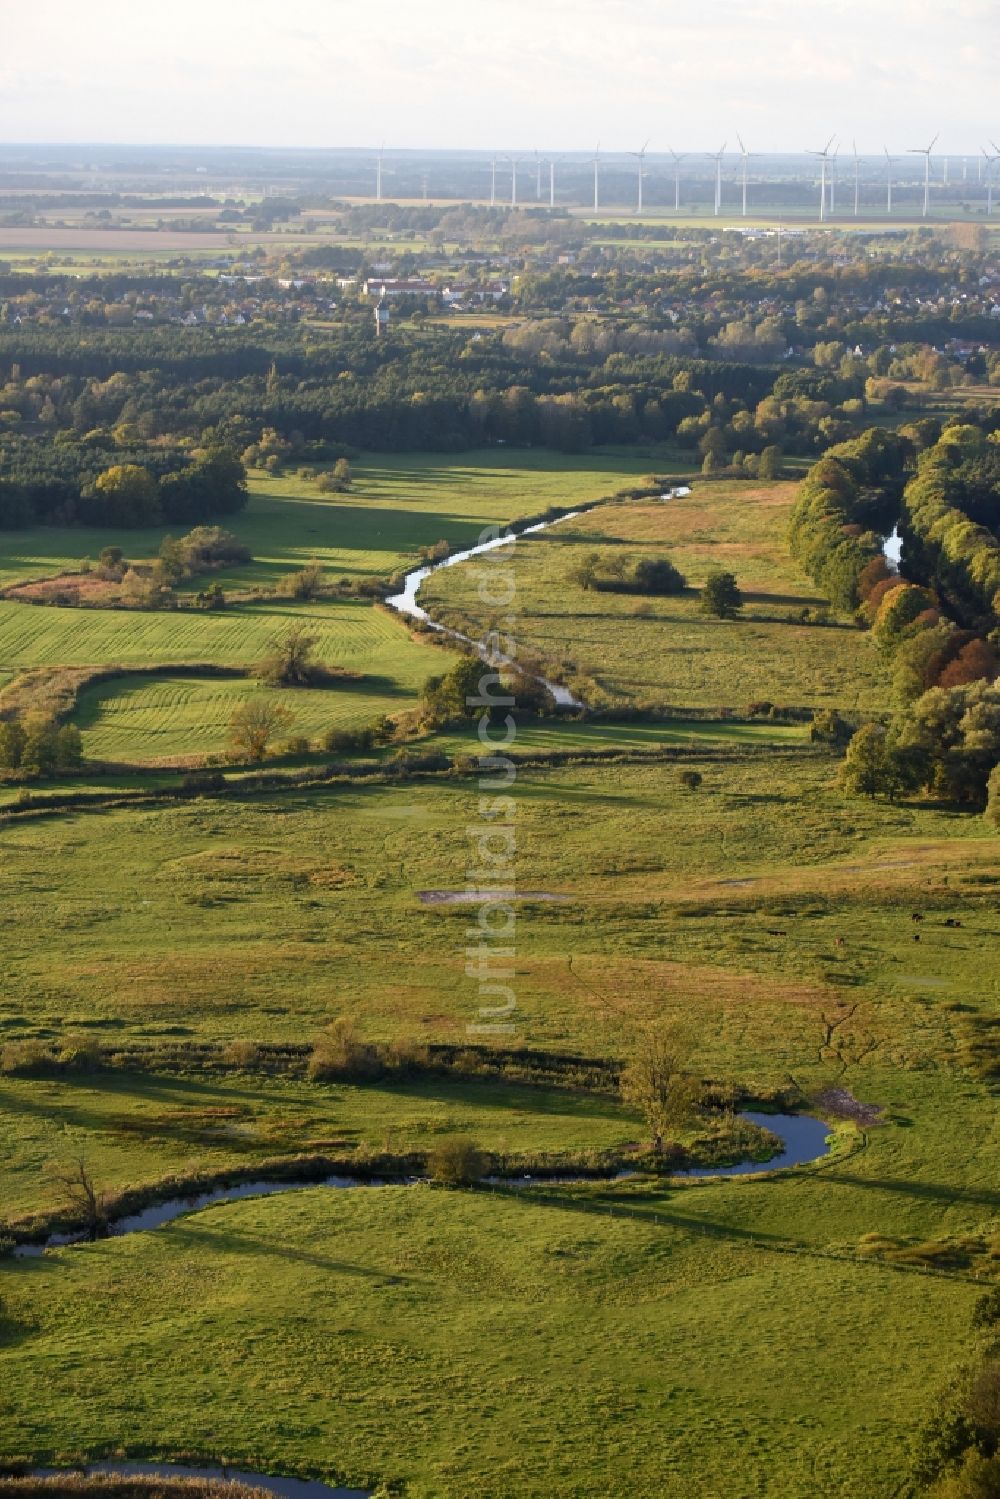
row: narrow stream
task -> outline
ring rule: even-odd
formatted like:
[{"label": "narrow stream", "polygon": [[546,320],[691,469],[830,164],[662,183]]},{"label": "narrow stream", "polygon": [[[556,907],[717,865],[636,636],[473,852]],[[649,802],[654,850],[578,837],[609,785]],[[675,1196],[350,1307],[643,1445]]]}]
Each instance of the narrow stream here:
[{"label": "narrow stream", "polygon": [[903,541],[897,524],[890,535],[886,539],[883,546],[883,553],[892,572],[899,573]]},{"label": "narrow stream", "polygon": [[68,1474],[133,1476],[169,1479],[199,1479],[239,1483],[265,1490],[283,1499],[368,1499],[370,1491],[366,1490],[332,1486],[316,1481],[270,1475],[223,1466],[191,1466],[183,1464],[139,1462],[97,1462],[72,1469],[41,1468],[33,1471],[32,1477],[49,1478],[63,1477]]},{"label": "narrow stream", "polygon": [[[513,659],[503,656],[492,656],[477,642],[461,632],[447,628],[433,620],[417,601],[419,591],[426,579],[439,570],[450,567],[501,547],[515,545],[518,537],[538,533],[562,521],[573,519],[583,512],[575,510],[548,521],[538,522],[515,534],[504,535],[461,552],[453,553],[439,563],[427,564],[412,570],[405,575],[401,592],[386,598],[385,603],[401,615],[420,620],[439,633],[472,646],[483,659],[495,664],[514,665]],[[539,677],[540,681],[546,686],[558,706],[573,708],[584,706],[563,684]]]},{"label": "narrow stream", "polygon": [[[319,1187],[338,1189],[414,1185],[415,1177],[394,1181],[335,1175],[314,1181],[282,1181],[259,1179],[204,1191],[194,1195],[163,1200],[109,1224],[108,1238],[154,1229],[181,1216],[229,1201]],[[733,1165],[698,1167],[672,1173],[678,1177],[726,1177],[777,1170],[814,1161],[828,1153],[828,1127],[822,1120],[805,1115],[771,1114],[747,1111],[739,1116],[770,1131],[781,1141],[781,1151],[766,1162],[744,1161]],[[87,1242],[86,1233],[53,1233],[43,1244],[21,1244],[12,1251],[16,1258],[33,1258],[43,1255],[47,1250]],[[494,1178],[499,1183],[514,1186],[546,1183],[556,1185],[586,1180],[568,1175],[564,1177]],[[627,1171],[615,1173],[613,1179],[634,1174]]]}]

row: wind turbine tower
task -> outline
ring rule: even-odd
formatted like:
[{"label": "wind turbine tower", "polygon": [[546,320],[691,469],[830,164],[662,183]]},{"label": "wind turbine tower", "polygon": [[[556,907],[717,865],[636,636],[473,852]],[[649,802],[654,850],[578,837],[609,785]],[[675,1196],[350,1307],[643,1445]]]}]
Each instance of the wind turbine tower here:
[{"label": "wind turbine tower", "polygon": [[710,153],[710,157],[716,161],[716,175],[714,211],[716,217],[721,213],[722,189],[722,164],[727,142],[724,142],[718,153]]},{"label": "wind turbine tower", "polygon": [[929,217],[930,196],[930,176],[931,154],[939,136],[935,135],[927,148],[910,148],[906,154],[922,154],[925,158],[925,175],[923,209],[923,218]]},{"label": "wind turbine tower", "polygon": [[854,214],[855,218],[859,217],[860,211],[860,162],[855,139],[852,143],[854,160]]},{"label": "wind turbine tower", "polygon": [[685,157],[686,153],[679,154],[669,147],[667,147],[674,163],[674,176],[675,198],[674,208],[675,212],[679,212],[680,208],[680,164]]},{"label": "wind turbine tower", "polygon": [[808,153],[820,159],[821,163],[821,177],[820,208],[819,219],[821,223],[826,221],[827,215],[827,170],[831,157],[831,148],[835,137],[831,136],[825,147],[822,151],[809,151]]},{"label": "wind turbine tower", "polygon": [[742,216],[746,219],[748,210],[748,162],[752,153],[747,150],[741,136],[736,132],[742,160]]},{"label": "wind turbine tower", "polygon": [[511,167],[511,196],[510,203],[512,208],[517,206],[518,202],[517,195],[517,170],[522,158],[515,156],[510,156],[507,159]]},{"label": "wind turbine tower", "polygon": [[496,186],[497,156],[494,152],[491,161],[491,176],[490,207],[496,207]]},{"label": "wind turbine tower", "polygon": [[835,212],[835,204],[838,160],[840,148],[838,144],[833,153],[830,162],[829,211],[831,218]]},{"label": "wind turbine tower", "polygon": [[886,159],[887,169],[887,215],[891,216],[893,209],[893,171],[894,159],[890,156],[887,145],[884,149]]},{"label": "wind turbine tower", "polygon": [[557,161],[562,158],[550,157],[548,161],[549,175],[549,206],[552,210],[555,206],[555,193],[556,189],[555,176],[555,169]]},{"label": "wind turbine tower", "polygon": [[384,140],[380,145],[376,159],[376,202],[382,202],[382,196],[383,161],[384,157]]},{"label": "wind turbine tower", "polygon": [[987,216],[991,218],[993,210],[993,181],[992,172],[993,168],[1000,159],[1000,151],[995,142],[991,141],[994,153],[992,157],[984,149],[983,156],[985,163],[985,172],[987,188]]},{"label": "wind turbine tower", "polygon": [[594,188],[593,203],[595,213],[599,212],[599,179],[600,157],[600,146],[598,142],[592,162],[593,168],[593,184]]},{"label": "wind turbine tower", "polygon": [[643,209],[644,163],[649,142],[648,139],[639,152],[630,152],[629,154],[637,158],[638,173],[637,180],[637,215],[642,215]]}]

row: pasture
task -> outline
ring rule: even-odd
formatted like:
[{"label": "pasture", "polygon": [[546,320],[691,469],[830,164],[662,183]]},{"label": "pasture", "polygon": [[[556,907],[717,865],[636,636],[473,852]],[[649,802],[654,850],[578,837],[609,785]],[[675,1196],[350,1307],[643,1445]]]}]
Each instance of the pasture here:
[{"label": "pasture", "polygon": [[[907,1444],[935,1401],[926,1371],[962,1349],[976,1287],[830,1252],[817,1235],[933,1215],[919,1189],[878,1191],[879,1174],[897,1167],[894,1131],[873,1138],[861,1170],[655,1194],[586,1189],[561,1194],[446,1193],[418,1187],[331,1192],[318,1189],[219,1207],[156,1231],[5,1266],[0,1277],[12,1334],[0,1350],[0,1408],[9,1447],[51,1461],[69,1454],[226,1454],[258,1467],[323,1475],[357,1484],[389,1481],[416,1499],[466,1495],[565,1499],[595,1490],[656,1498],[697,1494],[795,1499],[816,1491],[843,1499],[894,1492],[906,1470]],[[232,1399],[233,1368],[239,1364],[240,1400]]]},{"label": "pasture", "polygon": [[[679,456],[668,449],[608,451],[575,459],[541,450],[488,449],[465,454],[457,464],[438,455],[381,455],[354,463],[351,492],[325,496],[311,479],[294,474],[252,474],[248,508],[225,522],[253,552],[253,563],[215,576],[242,587],[273,584],[281,575],[315,558],[322,561],[332,579],[385,577],[416,561],[420,549],[444,538],[454,550],[474,544],[484,526],[504,523],[560,505],[591,501],[635,483],[651,471],[677,472]],[[93,561],[105,546],[121,545],[128,557],[141,560],[154,556],[168,527],[131,532],[97,528],[39,527],[0,533],[0,587],[74,568],[86,556]]]},{"label": "pasture", "polygon": [[[431,456],[358,464],[353,492],[330,499],[307,478],[256,476],[248,509],[229,523],[254,554],[252,563],[212,574],[225,588],[267,588],[315,558],[333,583],[385,578],[418,561],[419,548],[444,538],[455,549],[474,543],[484,527],[615,491],[645,474],[654,455],[604,455],[568,465],[551,453],[499,453],[494,449],[450,466]],[[317,638],[317,656],[332,667],[364,675],[365,681],[293,696],[294,733],[313,737],[331,724],[353,728],[413,705],[425,678],[448,667],[452,656],[409,637],[404,624],[368,601],[344,599],[303,604],[272,603],[264,597],[217,614],[80,610],[0,600],[0,661],[6,674],[30,667],[204,662],[252,666],[292,622],[303,622]],[[139,763],[222,750],[230,715],[253,688],[251,683],[184,681],[182,675],[171,683],[122,679],[85,693],[80,719],[88,755]],[[128,533],[100,530],[38,528],[0,534],[0,585],[56,574],[116,543],[137,559],[153,556],[165,531]],[[187,584],[189,592],[205,586],[201,577]]]},{"label": "pasture", "polygon": [[[517,880],[522,889],[560,894],[560,903],[522,902],[517,925],[517,1025],[535,1046],[618,1053],[637,1018],[652,1013],[697,1020],[700,1062],[708,1071],[748,1070],[771,1082],[816,1067],[827,1018],[849,1016],[841,1040],[906,1064],[955,1051],[971,1013],[997,1003],[997,982],[979,956],[996,938],[992,878],[1000,843],[981,820],[917,805],[891,809],[847,799],[832,786],[835,762],[821,755],[712,749],[678,763],[572,765],[519,772],[516,787]],[[422,904],[419,891],[464,890],[473,855],[466,829],[476,826],[479,791],[474,777],[437,777],[380,786],[350,785],[166,806],[85,812],[5,825],[0,876],[9,982],[0,1011],[1,1035],[54,1037],[83,1025],[101,1037],[308,1040],[333,1014],[348,1013],[374,1038],[461,1041],[476,1011],[478,988],[464,973],[468,909]],[[918,949],[898,911],[910,907],[935,913]],[[677,770],[694,766],[705,778],[697,793],[680,786]],[[959,906],[966,909],[961,932],[940,926]]]},{"label": "pasture", "polygon": [[[790,560],[783,540],[796,485],[697,480],[689,499],[625,502],[603,506],[517,543],[514,554],[518,650],[543,658],[592,701],[594,692],[625,703],[735,708],[760,699],[780,704],[870,711],[885,705],[888,687],[871,641],[844,618],[825,626],[797,622],[800,610],[822,610],[826,603]],[[572,576],[582,562],[596,552],[632,565],[643,557],[669,556],[688,580],[688,591],[673,598],[584,589]],[[461,566],[440,571],[423,587],[421,601],[435,617],[480,637],[490,625],[489,613],[477,599],[477,569]],[[700,614],[696,591],[713,566],[735,572],[746,604],[740,620],[720,621]]]}]

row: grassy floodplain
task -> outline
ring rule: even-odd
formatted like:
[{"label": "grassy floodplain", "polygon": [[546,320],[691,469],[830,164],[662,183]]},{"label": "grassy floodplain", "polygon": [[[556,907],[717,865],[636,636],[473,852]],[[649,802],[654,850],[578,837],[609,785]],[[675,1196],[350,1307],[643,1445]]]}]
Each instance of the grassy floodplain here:
[{"label": "grassy floodplain", "polygon": [[[870,641],[845,618],[825,627],[795,623],[798,610],[823,608],[825,602],[789,559],[783,540],[796,488],[791,481],[767,484],[697,480],[690,498],[629,502],[601,507],[517,543],[516,565],[519,645],[561,668],[567,677],[594,680],[607,695],[635,703],[647,702],[735,708],[755,699],[786,705],[829,706],[870,711],[886,704],[886,683]],[[682,597],[660,598],[583,589],[570,575],[593,552],[634,562],[643,557],[670,556],[689,582]],[[437,573],[425,586],[421,598],[435,616],[480,635],[489,626],[470,571],[456,567]],[[699,613],[697,590],[712,567],[734,572],[746,599],[743,619],[718,622]]]},{"label": "grassy floodplain", "polygon": [[[666,1016],[688,1029],[698,1071],[754,1090],[843,1088],[883,1109],[878,1125],[840,1125],[830,1159],[776,1178],[686,1185],[627,1181],[517,1192],[315,1188],[216,1207],[151,1232],[0,1264],[0,1425],[5,1453],[40,1463],[100,1456],[192,1456],[370,1486],[386,1481],[411,1499],[575,1499],[590,1493],[737,1499],[890,1499],[905,1481],[911,1441],[968,1340],[969,1314],[1000,1245],[996,1101],[967,1066],[972,1028],[998,1014],[996,897],[1000,844],[982,820],[925,802],[890,807],[844,798],[833,757],[808,744],[806,726],[679,716],[660,723],[539,723],[518,733],[517,753],[570,757],[518,770],[515,823],[520,887],[559,898],[518,905],[516,1039],[537,1050],[620,1058],[639,1018]],[[373,1040],[463,1045],[480,999],[465,970],[469,909],[425,903],[422,893],[463,890],[481,791],[473,774],[391,780],[19,818],[2,802],[0,890],[5,916],[0,1038],[58,1045],[81,1033],[122,1051],[248,1040],[306,1045],[334,1015],[348,1015]],[[710,483],[686,501],[605,505],[514,547],[520,639],[548,657],[567,656],[614,695],[720,709],[755,699],[878,709],[887,701],[876,659],[859,631],[789,624],[784,615],[822,602],[786,559],[783,538],[793,486]],[[317,1152],[420,1151],[457,1134],[501,1154],[627,1150],[643,1127],[613,1096],[469,1075],[319,1084],[254,1066],[211,1072],[190,1056],[147,1067],[0,1077],[0,1222],[53,1208],[45,1164],[79,1150],[110,1189]],[[234,524],[256,559],[229,581],[262,585],[316,555],[335,577],[384,577],[439,537],[467,545],[484,523],[602,496],[670,459],[557,460],[496,455],[453,467],[435,460],[359,464],[355,495],[325,501],[306,480],[256,479],[251,507]],[[331,692],[294,694],[304,721],[334,698],[361,721],[412,701],[424,676],[448,660],[375,606],[356,600],[297,606],[246,604],[221,616],[100,613],[0,604],[0,629],[28,662],[252,660],[281,620],[300,612],[322,638],[322,654],[369,677]],[[78,709],[89,749],[113,758],[159,758],[212,745],[243,682],[196,682],[179,675],[88,689]],[[581,591],[568,577],[576,559],[594,549],[673,558],[695,586],[715,563],[733,568],[749,598],[742,621],[704,621],[690,596],[660,601]],[[5,538],[7,578],[44,574],[82,549],[82,532]],[[467,568],[436,574],[428,600],[479,627]],[[423,741],[458,757],[476,753],[475,733],[452,729]],[[160,784],[158,777],[113,777],[108,789]],[[677,777],[692,767],[704,778],[693,793]]]},{"label": "grassy floodplain", "polygon": [[[655,1010],[687,1019],[705,1071],[813,1088],[837,1082],[887,1110],[846,1159],[783,1179],[653,1191],[623,1183],[534,1200],[402,1190],[304,1193],[214,1209],[159,1231],[0,1269],[15,1336],[0,1347],[5,1428],[12,1447],[46,1458],[122,1445],[132,1454],[198,1449],[346,1479],[403,1478],[408,1494],[578,1495],[582,1460],[612,1492],[622,1470],[637,1494],[801,1495],[817,1473],[830,1495],[889,1494],[905,1469],[906,1443],[936,1397],[925,1372],[962,1348],[976,1282],[866,1260],[861,1240],[873,1232],[911,1242],[995,1230],[998,1203],[989,1171],[998,1129],[989,1090],[953,1068],[970,1010],[994,1012],[998,993],[980,955],[994,941],[998,841],[973,822],[933,811],[848,804],[829,788],[829,761],[731,766],[705,760],[703,790],[681,793],[669,767],[611,766],[531,772],[519,784],[519,838],[533,887],[562,890],[566,905],[524,907],[518,938],[519,1017],[534,1043],[615,1053],[630,1017]],[[3,902],[15,921],[8,972],[22,1000],[3,1009],[5,1035],[55,1035],[78,1028],[130,1042],[243,1035],[307,1039],[332,1012],[356,1014],[369,1034],[460,1037],[473,995],[462,971],[463,911],[420,906],[417,890],[459,887],[474,784],[438,783],[44,820],[4,829]],[[85,1148],[107,1182],[135,1182],[336,1143],[407,1147],[460,1131],[494,1148],[580,1148],[635,1139],[636,1120],[613,1103],[491,1083],[317,1086],[238,1074],[228,1078],[128,1074],[0,1083],[7,1211],[37,1209],[48,1199],[40,1166],[60,1148]],[[239,1408],[222,1398],[235,1357],[251,1370]],[[114,1373],[81,1385],[80,1347]],[[28,1397],[27,1360],[44,1367],[46,1398]],[[920,948],[899,913],[912,905],[926,912]],[[607,807],[617,811],[615,846],[607,840]],[[963,929],[944,930],[945,915],[961,910]],[[42,911],[51,940],[39,951]]]}]

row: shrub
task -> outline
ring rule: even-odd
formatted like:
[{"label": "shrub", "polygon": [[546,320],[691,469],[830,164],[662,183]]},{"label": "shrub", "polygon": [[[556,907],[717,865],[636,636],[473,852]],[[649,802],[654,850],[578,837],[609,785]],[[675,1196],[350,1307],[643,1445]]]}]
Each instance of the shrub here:
[{"label": "shrub", "polygon": [[85,1069],[93,1068],[99,1066],[101,1059],[100,1046],[94,1038],[86,1035],[70,1034],[62,1041],[57,1054],[57,1059],[61,1065]]},{"label": "shrub", "polygon": [[323,749],[330,753],[342,754],[364,753],[372,749],[375,739],[375,729],[371,727],[356,729],[346,729],[331,727],[324,735],[322,741]]},{"label": "shrub", "polygon": [[666,558],[640,560],[636,565],[633,576],[636,589],[643,593],[658,595],[675,595],[684,591],[686,580],[679,570]]},{"label": "shrub", "polygon": [[299,735],[289,738],[279,748],[279,754],[286,756],[301,756],[307,754],[310,749],[310,742],[307,737]]},{"label": "shrub", "polygon": [[51,1065],[54,1059],[52,1055],[42,1042],[31,1040],[7,1042],[0,1051],[0,1072],[10,1075],[28,1075],[42,1070]]},{"label": "shrub", "polygon": [[484,1155],[472,1141],[465,1137],[455,1136],[441,1142],[430,1151],[427,1158],[427,1168],[433,1180],[442,1185],[455,1187],[472,1185],[480,1180],[486,1172],[488,1163]]},{"label": "shrub", "polygon": [[314,560],[298,572],[285,575],[279,582],[277,592],[297,600],[309,600],[316,597],[322,585],[323,565],[319,562]]},{"label": "shrub", "polygon": [[239,1039],[229,1042],[223,1051],[222,1058],[227,1064],[249,1069],[256,1066],[260,1059],[260,1048],[254,1043],[245,1039]]},{"label": "shrub", "polygon": [[702,783],[703,779],[701,773],[688,769],[678,772],[677,779],[680,785],[689,791],[694,791],[698,789]]},{"label": "shrub", "polygon": [[358,1037],[353,1022],[347,1017],[338,1017],[316,1038],[307,1066],[307,1075],[313,1081],[324,1081],[336,1078],[363,1078],[377,1075],[380,1069],[378,1059],[374,1049]]},{"label": "shrub", "polygon": [[322,674],[322,667],[313,659],[318,637],[308,633],[304,625],[299,623],[294,625],[282,636],[273,641],[269,652],[258,668],[260,679],[267,686],[307,686],[315,682]]}]

